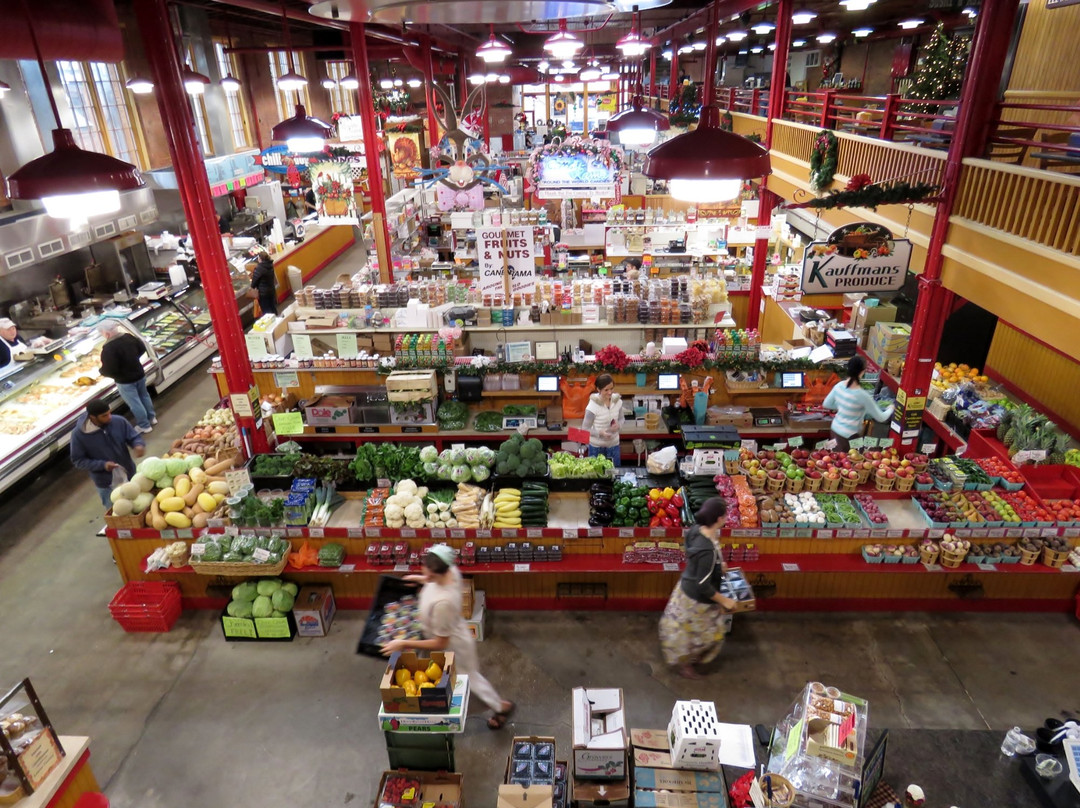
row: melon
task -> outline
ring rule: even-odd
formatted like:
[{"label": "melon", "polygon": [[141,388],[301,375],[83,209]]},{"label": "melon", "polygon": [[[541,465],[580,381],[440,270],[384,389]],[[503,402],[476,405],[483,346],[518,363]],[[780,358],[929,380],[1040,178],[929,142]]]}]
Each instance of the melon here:
[{"label": "melon", "polygon": [[176,511],[172,512],[166,512],[164,516],[166,522],[169,526],[182,529],[191,527],[192,523],[191,519],[181,512]]},{"label": "melon", "polygon": [[149,492],[141,492],[133,501],[133,512],[137,514],[142,513],[149,507],[153,500],[153,495]]},{"label": "melon", "polygon": [[176,496],[176,491],[172,486],[162,487],[161,491],[157,494],[156,498],[159,503],[165,500]]},{"label": "melon", "polygon": [[198,495],[197,501],[204,511],[211,513],[217,508],[217,502],[212,494],[204,492]]},{"label": "melon", "polygon": [[183,498],[178,496],[173,496],[159,500],[159,506],[162,511],[166,513],[182,511],[185,506],[185,502]]},{"label": "melon", "polygon": [[129,481],[118,487],[123,492],[123,496],[125,499],[134,500],[138,495],[142,493],[142,489],[137,483]]},{"label": "melon", "polygon": [[140,491],[144,492],[148,492],[153,490],[155,484],[153,479],[142,473],[137,473],[130,481],[139,486]]},{"label": "melon", "polygon": [[127,516],[133,514],[133,504],[131,500],[123,498],[113,501],[112,512],[114,516]]}]

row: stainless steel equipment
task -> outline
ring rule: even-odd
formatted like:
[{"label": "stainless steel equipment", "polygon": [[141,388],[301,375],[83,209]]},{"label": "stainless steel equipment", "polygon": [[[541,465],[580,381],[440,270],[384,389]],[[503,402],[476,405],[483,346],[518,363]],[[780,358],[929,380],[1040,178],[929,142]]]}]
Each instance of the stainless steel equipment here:
[{"label": "stainless steel equipment", "polygon": [[56,309],[65,309],[69,307],[72,301],[70,289],[67,283],[59,274],[54,281],[49,286],[49,292],[52,299],[53,305]]},{"label": "stainless steel equipment", "polygon": [[143,236],[137,232],[129,232],[90,246],[90,251],[95,263],[101,266],[101,274],[98,287],[91,285],[92,291],[113,292],[122,290],[132,295],[138,286],[155,280],[155,272]]},{"label": "stainless steel equipment", "polygon": [[339,386],[329,385],[315,387],[316,395],[342,395],[355,397],[356,405],[356,423],[363,425],[387,425],[391,423],[389,401],[387,397],[385,388],[380,386]]}]

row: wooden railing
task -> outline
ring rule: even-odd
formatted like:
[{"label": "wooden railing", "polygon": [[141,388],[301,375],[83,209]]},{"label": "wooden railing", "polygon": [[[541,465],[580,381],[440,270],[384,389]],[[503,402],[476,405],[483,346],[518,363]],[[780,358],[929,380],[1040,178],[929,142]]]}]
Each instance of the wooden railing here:
[{"label": "wooden railing", "polygon": [[1080,177],[1076,177],[1004,164],[989,160],[965,159],[954,215],[1003,232],[1076,256],[1080,256]]}]

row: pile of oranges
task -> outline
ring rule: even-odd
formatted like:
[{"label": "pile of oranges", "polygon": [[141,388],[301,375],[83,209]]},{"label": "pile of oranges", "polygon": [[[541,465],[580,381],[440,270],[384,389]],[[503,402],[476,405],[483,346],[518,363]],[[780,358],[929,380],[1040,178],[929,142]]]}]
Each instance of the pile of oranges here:
[{"label": "pile of oranges", "polygon": [[946,366],[939,362],[934,364],[938,375],[932,382],[933,386],[943,389],[969,381],[973,383],[984,383],[988,382],[988,377],[980,374],[979,368],[973,368],[966,364],[951,363]]}]

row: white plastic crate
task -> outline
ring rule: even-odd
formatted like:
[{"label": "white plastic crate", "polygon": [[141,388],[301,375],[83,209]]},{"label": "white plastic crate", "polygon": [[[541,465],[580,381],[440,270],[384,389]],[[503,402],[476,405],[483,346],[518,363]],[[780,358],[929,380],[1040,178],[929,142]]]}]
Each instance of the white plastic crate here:
[{"label": "white plastic crate", "polygon": [[693,474],[698,475],[715,475],[724,473],[724,451],[712,449],[695,449],[693,453]]},{"label": "white plastic crate", "polygon": [[669,743],[673,768],[681,769],[714,770],[719,769],[718,757],[720,746],[717,715],[714,703],[696,700],[676,701],[668,729]]}]

